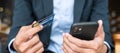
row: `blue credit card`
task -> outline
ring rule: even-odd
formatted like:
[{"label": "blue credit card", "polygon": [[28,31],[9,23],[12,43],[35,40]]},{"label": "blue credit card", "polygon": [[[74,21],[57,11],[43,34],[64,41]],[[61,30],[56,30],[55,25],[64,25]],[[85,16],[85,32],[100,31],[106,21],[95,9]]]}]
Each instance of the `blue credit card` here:
[{"label": "blue credit card", "polygon": [[38,20],[39,23],[44,26],[44,28],[49,25],[52,24],[54,16],[54,14],[52,14],[42,19]]}]

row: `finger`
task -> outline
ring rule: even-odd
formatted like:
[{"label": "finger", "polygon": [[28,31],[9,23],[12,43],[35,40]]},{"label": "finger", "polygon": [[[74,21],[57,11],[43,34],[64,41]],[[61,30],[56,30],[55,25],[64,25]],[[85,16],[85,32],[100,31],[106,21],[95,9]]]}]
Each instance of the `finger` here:
[{"label": "finger", "polygon": [[38,32],[42,30],[43,27],[41,26],[36,26],[38,27],[31,28],[27,31],[23,33],[22,34],[21,38],[24,38],[20,41],[24,42],[22,41],[27,41],[27,40],[32,38],[33,36],[34,35],[38,33]]},{"label": "finger", "polygon": [[43,29],[43,27],[44,26],[40,25],[38,26],[37,26],[28,30],[25,34],[26,36],[27,34],[26,38],[32,38],[33,34],[34,35]]},{"label": "finger", "polygon": [[[23,26],[21,27],[19,32],[22,33],[23,31],[23,33],[27,31],[31,28],[32,25],[26,25],[28,26]],[[35,20],[32,24],[36,23],[36,22]]]},{"label": "finger", "polygon": [[63,39],[63,46],[67,52],[72,53],[76,51],[73,51],[77,48],[72,49],[72,45],[74,47],[76,46],[74,45],[68,41],[66,36],[64,34]]},{"label": "finger", "polygon": [[97,31],[95,35],[95,40],[99,42],[100,41],[104,41],[104,37],[105,35],[102,23],[103,23],[102,20],[98,20],[99,26]]},{"label": "finger", "polygon": [[[68,50],[68,52],[67,53],[70,52],[70,53],[88,53],[89,52],[93,53],[97,51],[93,49],[85,48],[84,47],[80,47],[73,44],[71,43],[68,43],[69,40],[66,39],[66,41],[64,37],[64,45],[63,45],[64,47],[62,47],[67,49],[64,49],[64,52],[65,50]],[[70,52],[70,49],[72,49],[72,52]],[[71,48],[69,49],[69,48]],[[68,48],[67,47],[68,47]]]},{"label": "finger", "polygon": [[31,25],[27,25],[29,26],[22,26],[19,31],[19,33],[22,33],[30,29],[31,27]]},{"label": "finger", "polygon": [[40,42],[38,43],[31,48],[32,49],[27,50],[27,52],[25,53],[35,53],[43,47],[43,44]]},{"label": "finger", "polygon": [[31,49],[33,52],[34,53],[42,48],[43,48],[43,44],[40,42]]},{"label": "finger", "polygon": [[[23,43],[22,42],[22,39],[20,38],[26,39],[22,37],[26,35],[23,34],[31,28],[30,24],[29,26],[22,26],[19,31],[17,35],[16,36],[15,41],[20,43],[19,44]],[[16,41],[16,40],[17,40],[18,41]]]},{"label": "finger", "polygon": [[[102,34],[103,35],[104,33],[103,27],[103,23],[102,20],[98,20],[99,27],[98,28],[97,32],[98,34]],[[103,36],[99,36],[102,37],[103,37]]]},{"label": "finger", "polygon": [[63,47],[66,52],[67,53],[74,53],[74,51],[72,51],[68,45],[64,43],[63,46]]},{"label": "finger", "polygon": [[44,50],[43,46],[41,49],[36,52],[37,53],[42,53]]},{"label": "finger", "polygon": [[63,46],[62,47],[62,51],[63,49],[64,53],[68,53]]},{"label": "finger", "polygon": [[83,48],[79,48],[79,52],[76,53],[97,53],[96,50]]},{"label": "finger", "polygon": [[74,44],[69,41],[66,35],[65,34],[63,40],[64,38],[64,44],[65,44],[73,51],[78,53],[79,51],[79,46],[78,46]]},{"label": "finger", "polygon": [[40,42],[40,41],[37,35],[34,35],[36,36],[32,36],[34,37],[28,41],[23,43],[23,44],[19,46],[19,50],[22,52],[24,52],[28,50],[30,48],[31,48],[39,42]]},{"label": "finger", "polygon": [[93,49],[94,47],[92,46],[97,46],[97,43],[96,42],[83,40],[76,38],[67,33],[66,32],[66,36],[67,36],[69,41],[74,44],[82,48],[84,48]]},{"label": "finger", "polygon": [[[17,42],[21,42],[19,43],[26,41],[31,38],[32,38],[34,34],[35,34],[43,29],[43,26],[41,25],[37,26],[33,28],[32,29],[32,25],[28,25],[30,26],[25,26],[21,27],[21,28],[17,36],[16,35]],[[22,38],[22,39],[21,40],[21,38]]]}]

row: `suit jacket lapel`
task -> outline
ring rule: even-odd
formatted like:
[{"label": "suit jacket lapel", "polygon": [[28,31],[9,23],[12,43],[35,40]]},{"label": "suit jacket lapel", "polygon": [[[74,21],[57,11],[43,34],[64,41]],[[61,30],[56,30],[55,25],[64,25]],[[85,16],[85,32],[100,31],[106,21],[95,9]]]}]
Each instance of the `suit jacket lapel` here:
[{"label": "suit jacket lapel", "polygon": [[43,15],[47,16],[53,13],[53,0],[41,0],[43,1],[44,11],[45,14]]},{"label": "suit jacket lapel", "polygon": [[74,23],[80,22],[80,20],[83,10],[85,4],[85,0],[75,0],[74,3],[75,1],[74,6]]},{"label": "suit jacket lapel", "polygon": [[35,17],[37,17],[37,20],[43,19],[44,17],[48,16],[53,13],[53,0],[33,0],[33,5]]}]

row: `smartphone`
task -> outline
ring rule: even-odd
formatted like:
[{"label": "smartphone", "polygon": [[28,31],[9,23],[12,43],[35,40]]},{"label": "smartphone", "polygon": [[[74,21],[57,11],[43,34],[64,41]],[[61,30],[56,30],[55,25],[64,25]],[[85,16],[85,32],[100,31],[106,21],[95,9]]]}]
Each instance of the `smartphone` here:
[{"label": "smartphone", "polygon": [[71,26],[70,33],[71,35],[77,38],[84,40],[93,40],[97,31],[98,27],[98,23],[96,22],[84,22],[80,23],[75,23]]}]

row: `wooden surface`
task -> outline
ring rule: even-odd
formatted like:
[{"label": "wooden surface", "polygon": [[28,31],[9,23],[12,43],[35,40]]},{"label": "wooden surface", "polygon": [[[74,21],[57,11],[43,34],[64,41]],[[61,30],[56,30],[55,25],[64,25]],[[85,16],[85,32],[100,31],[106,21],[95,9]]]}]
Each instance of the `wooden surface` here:
[{"label": "wooden surface", "polygon": [[115,53],[120,53],[120,34],[114,34],[113,37],[115,45]]},{"label": "wooden surface", "polygon": [[0,41],[1,41],[3,45],[5,45],[7,40],[8,35],[4,33],[1,33],[0,31]]},{"label": "wooden surface", "polygon": [[0,42],[2,47],[0,47],[1,51],[0,52],[3,53],[9,53],[6,49],[7,37],[9,36],[7,34],[0,32]]},{"label": "wooden surface", "polygon": [[7,34],[0,32],[0,38],[7,37]]}]

